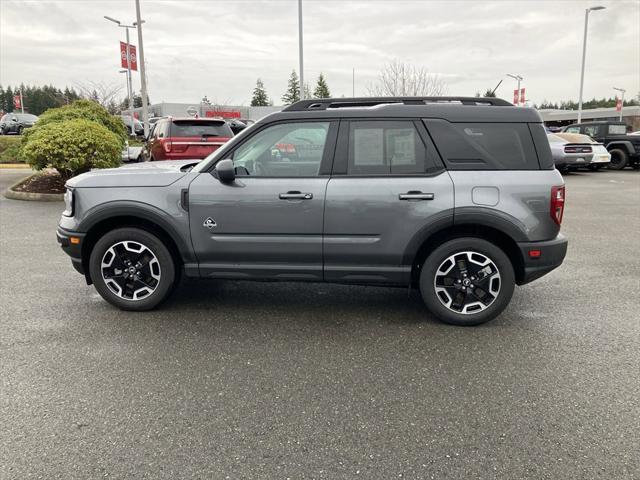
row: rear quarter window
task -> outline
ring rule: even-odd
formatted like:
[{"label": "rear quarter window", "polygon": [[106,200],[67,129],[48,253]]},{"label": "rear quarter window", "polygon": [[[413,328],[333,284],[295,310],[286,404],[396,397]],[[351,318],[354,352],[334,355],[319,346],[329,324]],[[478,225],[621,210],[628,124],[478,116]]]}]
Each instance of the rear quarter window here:
[{"label": "rear quarter window", "polygon": [[[537,170],[541,168],[530,129],[528,123],[451,123],[447,121],[438,119],[428,119],[424,122],[448,169],[453,170]],[[549,151],[547,156],[551,157],[549,145],[543,128],[540,124],[541,142]]]},{"label": "rear quarter window", "polygon": [[609,125],[608,130],[610,135],[622,135],[626,134],[626,125]]}]

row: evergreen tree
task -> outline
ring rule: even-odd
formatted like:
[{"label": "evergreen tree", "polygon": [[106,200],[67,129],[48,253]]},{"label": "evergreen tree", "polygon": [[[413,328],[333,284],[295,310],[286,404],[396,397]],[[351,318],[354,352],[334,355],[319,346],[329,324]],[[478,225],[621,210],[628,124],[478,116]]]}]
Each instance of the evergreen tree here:
[{"label": "evergreen tree", "polygon": [[250,106],[269,106],[269,99],[266,90],[262,81],[259,77],[256,82],[256,85],[253,91],[253,95]]},{"label": "evergreen tree", "polygon": [[314,98],[330,98],[331,96],[330,91],[325,79],[324,74],[320,73],[314,92]]},{"label": "evergreen tree", "polygon": [[300,100],[300,88],[298,76],[294,68],[291,74],[290,78],[288,82],[288,86],[287,90],[283,96],[282,95],[282,100],[286,106],[294,103]]}]

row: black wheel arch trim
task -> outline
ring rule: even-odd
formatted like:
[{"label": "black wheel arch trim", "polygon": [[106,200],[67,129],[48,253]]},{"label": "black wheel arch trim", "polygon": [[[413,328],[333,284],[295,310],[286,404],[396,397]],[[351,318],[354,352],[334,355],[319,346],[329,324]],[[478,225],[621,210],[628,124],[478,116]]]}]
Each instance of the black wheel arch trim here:
[{"label": "black wheel arch trim", "polygon": [[468,207],[455,208],[454,225],[479,225],[492,228],[501,232],[508,236],[515,242],[524,242],[529,240],[526,227],[520,220],[504,212],[489,208],[477,206],[472,206]]},{"label": "black wheel arch trim", "polygon": [[634,146],[632,142],[628,140],[618,140],[616,141],[611,141],[606,144],[606,149],[608,150],[623,147],[625,147],[627,154],[632,155],[637,153]]},{"label": "black wheel arch trim", "polygon": [[87,211],[84,218],[78,225],[78,231],[87,233],[96,225],[111,218],[120,217],[137,217],[141,219],[155,224],[165,232],[175,244],[184,263],[191,262],[196,262],[195,256],[189,243],[179,233],[173,226],[165,213],[155,206],[140,202],[130,201],[119,201],[117,202],[111,202],[97,206]]}]

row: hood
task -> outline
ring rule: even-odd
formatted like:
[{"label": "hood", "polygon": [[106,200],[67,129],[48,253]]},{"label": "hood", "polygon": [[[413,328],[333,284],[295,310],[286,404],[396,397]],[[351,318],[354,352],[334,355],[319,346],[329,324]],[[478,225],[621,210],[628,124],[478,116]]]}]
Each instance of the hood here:
[{"label": "hood", "polygon": [[149,162],[126,165],[117,168],[105,169],[95,169],[67,180],[66,185],[72,188],[121,187],[160,187],[170,185],[185,175],[188,171],[188,166],[193,166],[202,160],[194,160],[168,161]]}]

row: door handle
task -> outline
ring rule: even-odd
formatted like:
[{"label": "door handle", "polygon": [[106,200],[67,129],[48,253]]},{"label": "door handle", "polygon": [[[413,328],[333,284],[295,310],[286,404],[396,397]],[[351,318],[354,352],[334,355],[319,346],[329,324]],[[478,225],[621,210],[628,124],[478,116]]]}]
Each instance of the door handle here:
[{"label": "door handle", "polygon": [[434,200],[434,193],[424,193],[420,191],[409,191],[403,194],[399,194],[399,200]]},{"label": "door handle", "polygon": [[287,191],[289,192],[279,194],[279,198],[285,200],[290,200],[294,199],[301,200],[309,200],[313,198],[313,194],[311,193],[303,193],[299,191]]}]

